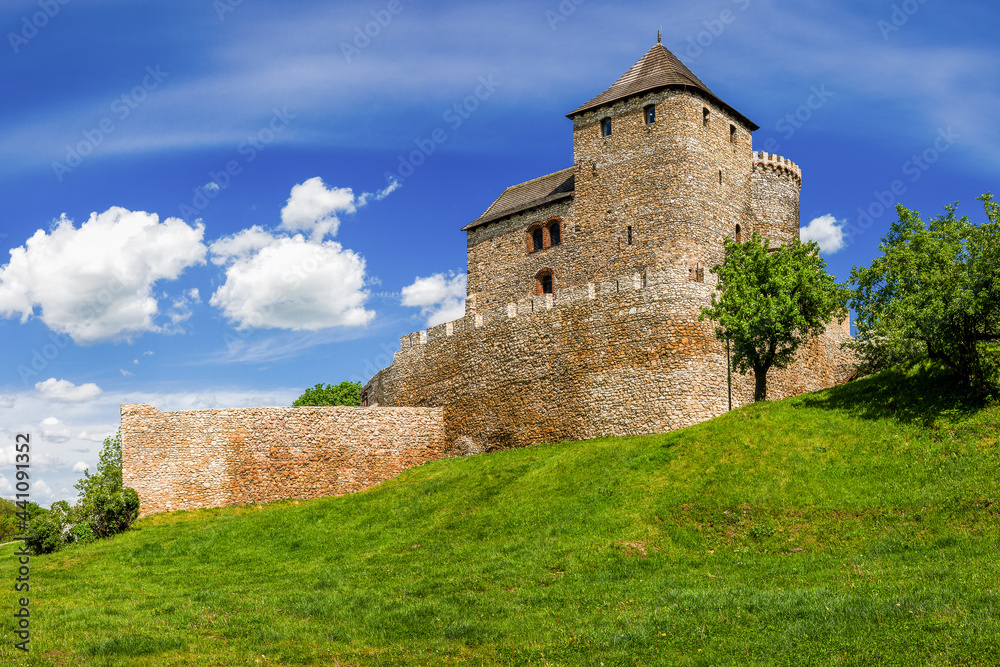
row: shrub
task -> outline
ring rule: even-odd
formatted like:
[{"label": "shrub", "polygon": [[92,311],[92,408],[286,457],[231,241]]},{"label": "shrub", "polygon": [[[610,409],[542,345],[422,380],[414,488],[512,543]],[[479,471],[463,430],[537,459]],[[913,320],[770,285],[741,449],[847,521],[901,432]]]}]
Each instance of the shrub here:
[{"label": "shrub", "polygon": [[100,488],[95,490],[92,496],[89,500],[93,510],[90,516],[90,526],[94,534],[98,537],[107,537],[124,531],[135,521],[139,513],[140,501],[136,491],[131,488],[118,489]]},{"label": "shrub", "polygon": [[59,550],[63,545],[63,528],[57,516],[47,512],[43,514],[39,514],[31,519],[25,541],[27,548],[35,555],[48,554]]},{"label": "shrub", "polygon": [[362,386],[360,382],[345,381],[335,385],[316,384],[313,388],[307,390],[293,402],[293,406],[359,406],[360,402]]},{"label": "shrub", "polygon": [[96,537],[89,523],[90,522],[83,522],[75,525],[70,529],[69,534],[73,541],[80,544],[88,544],[94,541]]},{"label": "shrub", "polygon": [[100,456],[96,474],[92,475],[86,470],[83,477],[76,485],[81,497],[77,506],[73,511],[75,519],[80,523],[88,524],[91,532],[97,538],[107,537],[124,531],[135,521],[139,513],[140,502],[137,492],[131,488],[122,488],[122,464],[121,435],[120,429],[116,436],[106,438]]}]

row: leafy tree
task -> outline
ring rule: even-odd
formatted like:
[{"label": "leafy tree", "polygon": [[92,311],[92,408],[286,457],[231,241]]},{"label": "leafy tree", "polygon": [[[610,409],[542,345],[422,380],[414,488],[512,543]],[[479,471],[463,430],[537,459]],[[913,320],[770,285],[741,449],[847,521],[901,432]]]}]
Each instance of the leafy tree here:
[{"label": "leafy tree", "polygon": [[[86,524],[89,528],[89,534],[100,539],[126,530],[138,516],[140,503],[138,495],[134,489],[123,488],[122,475],[122,456],[121,435],[120,428],[116,435],[105,439],[99,458],[96,475],[85,470],[84,477],[74,486],[80,493],[80,500],[73,512],[79,524]],[[88,537],[87,529],[80,527],[74,534],[78,536]]]},{"label": "leafy tree", "polygon": [[13,537],[21,534],[20,521],[17,515],[19,510],[13,501],[6,499],[0,498],[0,543],[4,543],[9,541]]},{"label": "leafy tree", "polygon": [[753,371],[755,379],[754,401],[766,400],[767,373],[772,368],[784,368],[794,361],[797,350],[811,337],[820,334],[834,317],[845,317],[849,291],[847,287],[836,283],[826,271],[825,261],[819,256],[819,247],[815,242],[801,243],[797,241],[770,250],[768,241],[755,231],[751,239],[741,244],[730,238],[724,240],[725,256],[723,263],[710,269],[719,279],[710,307],[702,307],[700,318],[716,321],[715,335],[720,340],[730,340],[732,344],[732,364],[741,372]]},{"label": "leafy tree", "polygon": [[362,387],[360,382],[344,381],[336,385],[329,385],[317,384],[312,388],[307,390],[293,402],[293,406],[359,406]]},{"label": "leafy tree", "polygon": [[925,223],[918,213],[897,204],[898,218],[880,244],[882,254],[868,267],[853,267],[850,282],[857,287],[851,302],[857,313],[858,337],[854,346],[862,360],[864,370],[871,372],[927,358],[939,362],[979,394],[997,389],[995,359],[988,347],[1000,339],[1000,207],[988,192],[981,197],[988,221],[978,225],[954,214],[958,204],[946,205],[945,213]]}]

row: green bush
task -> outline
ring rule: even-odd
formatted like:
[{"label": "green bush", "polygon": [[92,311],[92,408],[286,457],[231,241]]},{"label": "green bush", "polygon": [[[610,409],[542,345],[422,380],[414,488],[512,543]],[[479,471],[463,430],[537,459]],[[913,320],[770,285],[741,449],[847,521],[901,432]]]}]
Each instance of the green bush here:
[{"label": "green bush", "polygon": [[92,496],[87,500],[93,509],[90,518],[90,525],[93,532],[97,537],[107,537],[124,531],[135,521],[139,513],[140,501],[136,491],[132,488],[114,489],[103,487],[94,490]]},{"label": "green bush", "polygon": [[31,519],[25,541],[26,546],[35,555],[52,553],[62,548],[63,544],[62,526],[57,516],[50,513],[38,515]]}]

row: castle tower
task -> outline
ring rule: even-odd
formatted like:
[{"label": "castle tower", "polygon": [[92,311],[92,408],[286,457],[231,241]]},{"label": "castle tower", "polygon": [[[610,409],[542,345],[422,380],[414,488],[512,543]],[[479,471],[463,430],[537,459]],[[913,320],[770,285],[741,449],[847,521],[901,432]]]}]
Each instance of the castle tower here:
[{"label": "castle tower", "polygon": [[779,243],[786,244],[799,238],[799,197],[802,180],[801,170],[796,164],[785,158],[776,155],[759,152],[753,152],[752,193],[755,228],[765,237],[771,240],[771,247]]},{"label": "castle tower", "polygon": [[751,192],[752,147],[750,134],[759,127],[717,96],[661,43],[655,45],[610,88],[567,115],[573,120],[576,175],[574,216],[587,244],[603,248],[609,256],[595,271],[598,276],[605,271],[612,275],[648,268],[664,269],[670,266],[713,266],[722,260],[722,238],[749,235],[754,222]]}]

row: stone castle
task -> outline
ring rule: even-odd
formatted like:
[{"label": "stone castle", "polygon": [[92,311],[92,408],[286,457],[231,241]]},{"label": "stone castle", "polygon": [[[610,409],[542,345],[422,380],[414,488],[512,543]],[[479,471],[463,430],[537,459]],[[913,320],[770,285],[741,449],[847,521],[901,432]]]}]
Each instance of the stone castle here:
[{"label": "stone castle", "polygon": [[[746,239],[756,230],[776,244],[798,239],[801,169],[785,158],[752,151],[752,134],[758,127],[716,95],[659,42],[611,87],[567,115],[573,122],[574,164],[568,168],[506,189],[481,216],[467,224],[468,288],[465,317],[405,336],[390,366],[377,373],[362,390],[362,408],[267,408],[165,412],[143,405],[122,405],[123,472],[125,484],[139,491],[143,513],[341,494],[370,487],[426,460],[548,442],[667,431],[715,417],[728,409],[726,348],[714,336],[714,324],[697,320],[701,307],[709,303],[716,279],[708,269],[723,260],[723,238]],[[805,346],[793,367],[768,374],[768,398],[775,399],[824,388],[846,381],[853,372],[852,356],[839,345],[850,336],[846,320]],[[752,401],[753,377],[733,373],[733,405]]]},{"label": "stone castle", "polygon": [[[708,305],[716,279],[707,269],[723,260],[723,238],[745,239],[756,231],[776,244],[798,239],[801,169],[788,159],[753,151],[754,123],[716,95],[659,42],[608,89],[568,114],[573,126],[574,166],[506,189],[480,217],[467,224],[468,291],[464,318],[405,336],[391,366],[377,373],[363,389],[364,406],[443,406],[447,432],[459,451],[488,451],[539,442],[667,431],[715,417],[728,409],[726,350],[714,336],[712,322],[698,322],[700,307]],[[852,374],[851,356],[838,345],[850,335],[846,320],[810,344],[792,368],[769,373],[769,399],[781,398],[842,383]],[[733,404],[752,401],[753,378],[734,375]]]}]

